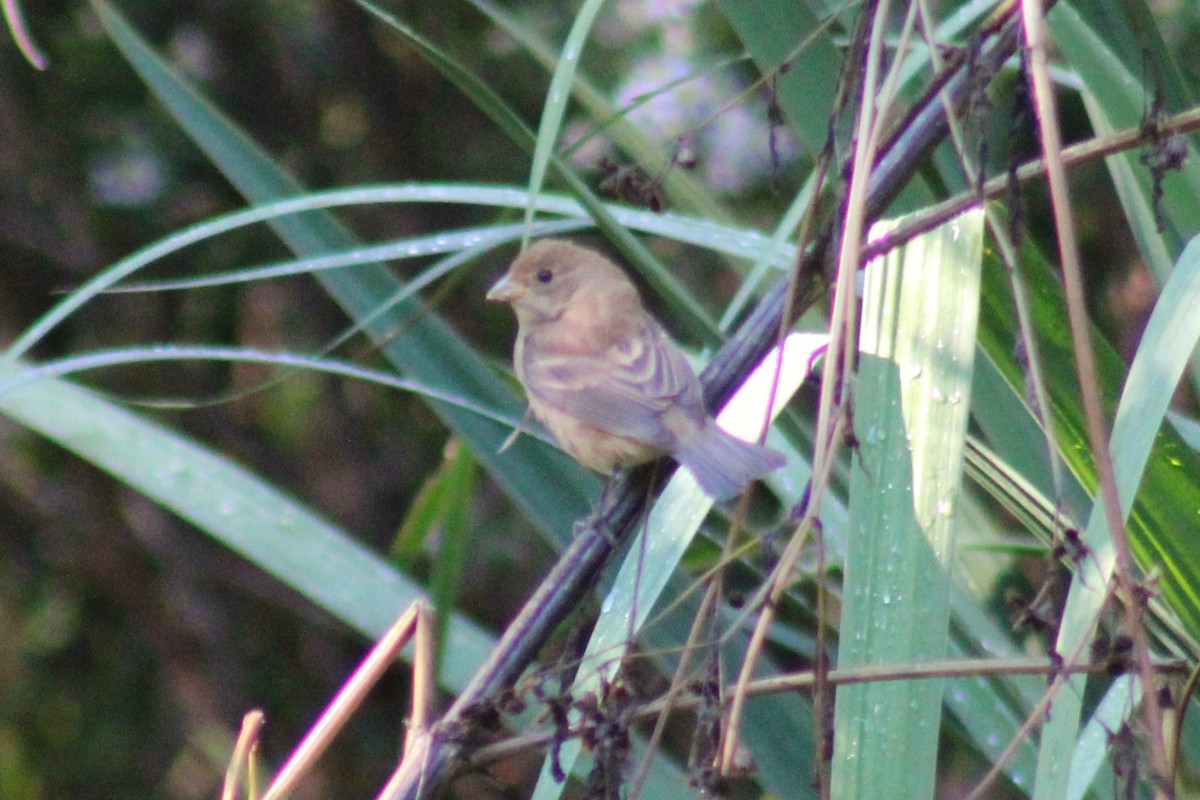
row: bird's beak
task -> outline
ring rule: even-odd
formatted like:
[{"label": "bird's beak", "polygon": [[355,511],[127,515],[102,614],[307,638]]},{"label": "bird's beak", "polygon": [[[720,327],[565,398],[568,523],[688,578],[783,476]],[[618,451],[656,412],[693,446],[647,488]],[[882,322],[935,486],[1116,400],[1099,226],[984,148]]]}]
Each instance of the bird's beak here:
[{"label": "bird's beak", "polygon": [[523,288],[511,279],[510,275],[506,272],[491,288],[485,296],[487,300],[491,301],[512,302],[523,294]]}]

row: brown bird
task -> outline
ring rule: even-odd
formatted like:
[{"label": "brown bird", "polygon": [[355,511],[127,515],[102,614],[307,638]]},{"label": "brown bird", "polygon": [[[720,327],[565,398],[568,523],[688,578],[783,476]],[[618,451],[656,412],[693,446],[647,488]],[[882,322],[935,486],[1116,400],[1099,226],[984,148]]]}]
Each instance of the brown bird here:
[{"label": "brown bird", "polygon": [[526,392],[532,413],[548,428],[562,447],[582,464],[605,474],[669,454],[690,469],[704,491],[718,501],[733,497],[751,481],[779,468],[786,461],[781,453],[739,439],[722,430],[704,408],[700,384],[688,361],[643,306],[636,289],[623,271],[601,254],[562,240],[542,239],[523,252],[487,294],[487,299],[511,303],[519,323],[514,353],[514,369]]}]

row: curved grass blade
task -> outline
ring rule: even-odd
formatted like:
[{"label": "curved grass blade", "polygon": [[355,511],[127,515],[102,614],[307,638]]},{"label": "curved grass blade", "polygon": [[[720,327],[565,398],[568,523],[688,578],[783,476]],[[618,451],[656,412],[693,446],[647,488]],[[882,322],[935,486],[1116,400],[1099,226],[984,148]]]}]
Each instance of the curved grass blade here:
[{"label": "curved grass blade", "polygon": [[[116,366],[157,362],[182,362],[211,361],[261,364],[311,370],[368,381],[417,394],[505,426],[512,431],[521,419],[480,404],[471,398],[453,394],[418,382],[350,363],[315,357],[242,348],[172,345],[118,348],[65,357],[15,371],[12,376],[0,381],[0,396],[45,379]],[[529,436],[555,448],[551,439],[530,431]]]},{"label": "curved grass blade", "polygon": [[[583,48],[596,17],[603,4],[603,0],[586,0],[576,15],[560,56],[554,67],[534,145],[528,189],[531,203],[526,207],[524,220],[527,228],[532,224],[537,200],[543,187],[547,171],[557,143],[568,103],[570,99],[570,88],[573,83]],[[528,236],[522,239],[522,249],[528,244]]]},{"label": "curved grass blade", "polygon": [[[75,290],[27,329],[0,358],[0,363],[15,361],[71,314],[94,297],[115,287],[125,278],[163,258],[201,242],[240,228],[308,211],[363,204],[419,202],[476,204],[501,208],[524,208],[529,202],[526,191],[507,187],[435,183],[431,184],[377,186],[309,193],[222,215],[183,229],[122,259]],[[609,206],[614,218],[622,225],[738,257],[750,258],[774,268],[782,268],[795,259],[795,246],[783,242],[773,243],[758,233],[668,213],[656,214],[639,209]],[[576,225],[592,224],[585,208],[576,200],[556,194],[542,194],[537,205],[542,211],[564,215],[579,220],[539,223],[539,232],[553,233],[576,229]],[[357,259],[366,248],[355,246],[349,249],[298,260],[289,264],[350,265],[369,262],[373,259]],[[511,233],[480,233],[476,246],[491,239],[497,243],[516,239]],[[435,245],[426,249],[414,244],[420,251],[408,255],[441,253]],[[194,284],[181,282],[180,289],[209,284],[198,278]],[[277,265],[278,272],[290,272],[288,264]],[[385,257],[386,249],[374,254]]]}]

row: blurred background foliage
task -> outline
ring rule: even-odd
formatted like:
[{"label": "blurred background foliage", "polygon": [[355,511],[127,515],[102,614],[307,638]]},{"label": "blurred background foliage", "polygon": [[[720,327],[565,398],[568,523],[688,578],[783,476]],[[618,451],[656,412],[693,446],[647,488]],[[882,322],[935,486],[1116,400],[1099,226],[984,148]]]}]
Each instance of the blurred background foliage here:
[{"label": "blurred background foliage", "polygon": [[[241,715],[254,706],[269,711],[264,757],[277,764],[363,652],[362,637],[133,490],[6,419],[0,419],[0,759],[0,798],[196,798],[213,796]],[[458,180],[523,186],[529,159],[415,51],[357,6],[333,0],[129,3],[122,7],[148,39],[302,183],[315,189],[367,183]],[[0,339],[11,342],[61,295],[133,250],[200,219],[243,207],[244,201],[154,101],[115,50],[87,4],[48,1],[23,4],[31,30],[50,58],[50,70],[34,72],[12,46],[0,47]],[[378,552],[389,552],[415,498],[446,458],[447,432],[418,396],[304,371],[284,375],[260,366],[191,363],[124,367],[87,375],[87,383],[125,401],[179,400],[198,404],[184,411],[140,407],[299,497]],[[761,87],[742,95],[757,76],[715,3],[618,0],[605,9],[585,52],[583,70],[619,107],[684,76],[696,77],[628,114],[666,151],[683,147],[697,162],[691,172],[739,225],[769,230],[811,158],[792,138]],[[36,348],[36,359],[128,344],[199,342],[316,353],[346,327],[346,317],[312,281],[302,277],[193,291],[107,295],[85,306]],[[468,500],[473,537],[460,608],[489,628],[499,629],[542,575],[553,554],[485,477]],[[471,4],[405,0],[396,13],[481,76],[534,126],[544,101],[547,74]],[[1094,307],[1123,352],[1130,352],[1154,290],[1135,257],[1117,203],[1093,201],[1080,208]],[[357,717],[300,796],[369,796],[395,758],[408,692],[399,672]],[[440,284],[426,297],[479,350],[506,368],[513,327],[507,310],[483,306],[482,295],[512,251],[499,252]],[[491,221],[495,214],[460,205],[404,204],[353,208],[339,214],[368,242]],[[218,272],[288,257],[275,238],[247,228],[176,256],[155,274]],[[505,12],[550,42],[561,42],[574,17],[568,4],[514,3]],[[737,288],[736,278],[686,263],[670,248],[661,251],[693,292],[715,308]],[[589,185],[622,196],[605,142],[600,136],[583,142],[572,158]],[[1200,12],[1192,3],[1159,3],[1162,33],[1179,50],[1200,35]],[[1112,196],[1102,166],[1072,173],[1080,195]],[[357,340],[338,352],[349,360],[380,366],[374,347]],[[1081,108],[1067,104],[1064,111],[1073,139],[1089,134]],[[567,137],[587,137],[592,124],[570,118]],[[1033,188],[1031,220],[1044,220],[1045,199]],[[428,566],[418,553],[405,566],[420,575]],[[505,779],[521,784],[531,776],[517,765]]]},{"label": "blurred background foliage", "polygon": [[[0,620],[0,797],[212,797],[241,714],[253,706],[269,710],[265,757],[277,764],[363,652],[362,638],[125,485],[6,420],[0,420]],[[12,45],[0,48],[0,338],[9,342],[60,296],[120,257],[191,222],[244,206],[244,201],[149,96],[83,3],[25,3],[30,29],[51,61],[47,72],[33,71]],[[419,180],[523,184],[528,159],[452,86],[389,30],[348,2],[317,2],[132,4],[125,9],[147,37],[284,166],[311,188]],[[129,402],[174,399],[202,404],[186,411],[144,409],[294,493],[378,551],[388,552],[415,494],[442,459],[448,435],[418,396],[302,371],[272,383],[268,367],[197,364],[121,368],[93,374],[87,382]],[[190,292],[110,295],[86,306],[37,348],[38,359],[130,343],[195,342],[317,352],[347,325],[345,317],[309,279],[297,278]],[[776,197],[796,150],[782,127],[777,162],[768,153],[766,101],[759,93],[736,103],[754,68],[742,60],[694,78],[681,92],[646,105],[635,116],[666,146],[687,133],[713,192],[736,200],[744,220]],[[729,61],[733,40],[715,7],[626,2],[610,9],[586,55],[585,69],[615,99],[624,102],[708,64]],[[485,480],[469,503],[476,526],[461,607],[488,627],[500,628],[544,572],[551,552]],[[541,109],[547,75],[468,4],[405,2],[399,13],[493,85],[533,125]],[[396,676],[322,764],[342,796],[367,796],[394,759],[406,706],[404,679]],[[506,367],[513,326],[507,310],[482,305],[484,288],[503,266],[502,257],[439,286],[431,300],[461,333]],[[351,209],[342,215],[366,241],[481,222],[471,207],[409,204]],[[275,238],[249,228],[190,250],[157,268],[156,275],[223,271],[287,257]],[[550,41],[560,41],[574,17],[566,5],[519,4],[508,12]],[[577,164],[599,185],[605,146],[596,138],[579,150]],[[341,355],[371,365],[372,347],[357,343]],[[732,109],[691,130],[731,100]],[[319,778],[306,789],[324,797]],[[577,137],[591,128],[573,121]]]}]

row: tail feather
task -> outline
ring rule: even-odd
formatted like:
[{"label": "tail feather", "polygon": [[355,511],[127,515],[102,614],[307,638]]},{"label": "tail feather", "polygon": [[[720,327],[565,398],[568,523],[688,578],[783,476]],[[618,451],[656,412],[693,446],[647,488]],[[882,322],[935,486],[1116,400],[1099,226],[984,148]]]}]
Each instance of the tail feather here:
[{"label": "tail feather", "polygon": [[785,464],[785,457],[780,453],[760,445],[741,440],[724,431],[710,419],[699,433],[680,444],[673,455],[692,472],[703,490],[716,501],[724,501],[736,496],[751,481],[764,476]]}]

